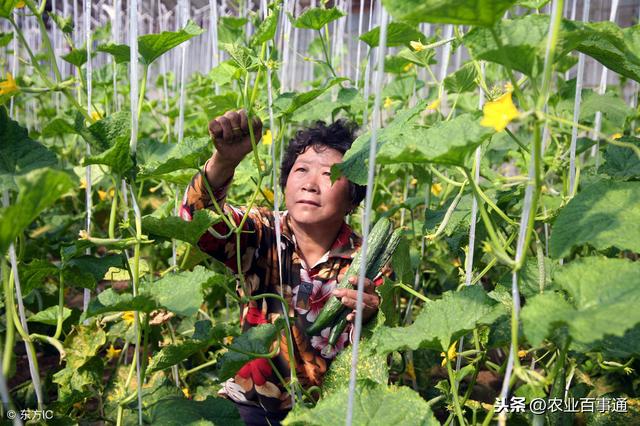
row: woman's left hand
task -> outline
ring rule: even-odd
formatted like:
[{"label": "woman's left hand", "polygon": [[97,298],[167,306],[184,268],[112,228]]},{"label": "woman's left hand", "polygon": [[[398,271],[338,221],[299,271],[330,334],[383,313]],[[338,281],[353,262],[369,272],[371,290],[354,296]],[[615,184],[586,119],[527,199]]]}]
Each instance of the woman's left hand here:
[{"label": "woman's left hand", "polygon": [[[381,300],[375,291],[375,286],[373,282],[366,277],[364,280],[363,307],[363,322],[368,321],[377,311]],[[355,313],[357,298],[357,286],[358,276],[353,276],[349,278],[349,282],[355,289],[337,289],[333,291],[333,295],[339,298],[344,306],[345,306],[354,310],[347,315],[347,320],[351,322],[355,319]],[[338,281],[340,281],[342,277],[338,277]]]}]

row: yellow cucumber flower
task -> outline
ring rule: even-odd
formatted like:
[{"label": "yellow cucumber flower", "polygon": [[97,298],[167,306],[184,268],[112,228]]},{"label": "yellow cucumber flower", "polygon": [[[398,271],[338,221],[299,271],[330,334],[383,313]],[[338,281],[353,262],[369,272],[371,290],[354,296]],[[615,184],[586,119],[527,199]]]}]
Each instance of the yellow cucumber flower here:
[{"label": "yellow cucumber flower", "polygon": [[613,133],[615,134],[611,135],[611,139],[616,140],[621,138],[622,136],[623,138],[623,134],[618,132],[619,133]]},{"label": "yellow cucumber flower", "polygon": [[389,97],[386,97],[383,105],[385,109],[387,109],[391,108],[393,104],[393,100]]},{"label": "yellow cucumber flower", "polygon": [[403,71],[407,72],[412,69],[412,68],[414,65],[413,63],[409,63],[407,64],[403,67]]},{"label": "yellow cucumber flower", "polygon": [[414,51],[418,52],[422,51],[427,47],[424,45],[419,41],[412,41],[411,40],[410,45]]},{"label": "yellow cucumber flower", "polygon": [[7,77],[5,81],[0,81],[0,95],[12,95],[20,90],[19,89],[14,78],[11,73],[7,72]]},{"label": "yellow cucumber flower", "polygon": [[21,0],[16,3],[15,8],[24,8],[26,5],[25,1],[23,0]]},{"label": "yellow cucumber flower", "polygon": [[133,311],[125,311],[122,316],[122,320],[129,325],[133,324],[134,323],[135,315]]},{"label": "yellow cucumber flower", "polygon": [[263,144],[266,145],[271,145],[272,143],[272,134],[270,129],[268,129],[263,136],[262,141]]},{"label": "yellow cucumber flower", "polygon": [[427,105],[426,110],[427,111],[433,111],[438,109],[440,105],[441,101],[439,98],[438,98]]},{"label": "yellow cucumber flower", "polygon": [[122,351],[122,349],[117,349],[111,344],[109,348],[107,349],[106,358],[107,356],[107,361],[110,361],[118,357],[119,355]]},{"label": "yellow cucumber flower", "polygon": [[498,132],[503,131],[511,121],[519,116],[519,112],[513,102],[512,97],[512,92],[507,92],[494,101],[488,102],[484,105],[483,110],[484,115],[480,123],[483,127],[492,127]]},{"label": "yellow cucumber flower", "polygon": [[439,196],[442,191],[442,185],[439,183],[433,183],[431,187],[431,193],[436,196]]},{"label": "yellow cucumber flower", "polygon": [[456,359],[457,355],[456,347],[457,343],[458,342],[454,342],[449,348],[446,354],[443,352],[440,354],[443,358],[441,365],[445,367],[448,361],[452,361]]}]

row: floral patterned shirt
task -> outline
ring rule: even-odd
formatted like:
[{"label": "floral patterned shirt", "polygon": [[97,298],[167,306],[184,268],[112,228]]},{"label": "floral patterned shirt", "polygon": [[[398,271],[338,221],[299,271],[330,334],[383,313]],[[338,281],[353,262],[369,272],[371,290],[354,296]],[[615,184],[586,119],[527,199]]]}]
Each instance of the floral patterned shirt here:
[{"label": "floral patterned shirt", "polygon": [[[293,339],[297,377],[304,388],[321,385],[323,377],[331,362],[350,340],[351,323],[343,333],[332,351],[321,352],[328,344],[330,328],[323,329],[318,336],[308,336],[305,331],[315,320],[337,284],[337,277],[346,272],[356,251],[361,246],[361,238],[344,222],[330,250],[314,265],[308,265],[300,258],[294,235],[289,225],[289,217],[285,211],[280,217],[281,239],[282,283],[278,271],[278,260],[274,213],[267,208],[254,208],[249,213],[240,239],[242,272],[245,278],[247,290],[251,295],[266,293],[282,294],[287,302]],[[221,394],[239,403],[261,406],[270,411],[280,411],[291,409],[291,398],[266,359],[256,359],[244,365],[235,376],[224,383]],[[242,307],[240,320],[243,331],[260,324],[271,323],[283,315],[282,305],[277,299],[266,298],[250,302]],[[236,242],[235,234],[225,240],[217,238],[207,231],[199,240],[199,246],[204,252],[225,263],[228,267],[237,273]],[[185,194],[180,212],[182,219],[191,220],[195,210],[213,207],[202,174],[197,174],[190,183]],[[286,339],[282,334],[279,339],[280,351],[272,361],[285,381],[290,377],[289,360]],[[245,210],[225,204],[225,211],[230,212],[235,223],[239,225]],[[218,202],[223,202],[230,180],[221,188],[214,188],[213,194]],[[224,235],[229,231],[223,222],[213,226],[219,235]],[[244,291],[238,286],[238,292],[242,296]]]}]

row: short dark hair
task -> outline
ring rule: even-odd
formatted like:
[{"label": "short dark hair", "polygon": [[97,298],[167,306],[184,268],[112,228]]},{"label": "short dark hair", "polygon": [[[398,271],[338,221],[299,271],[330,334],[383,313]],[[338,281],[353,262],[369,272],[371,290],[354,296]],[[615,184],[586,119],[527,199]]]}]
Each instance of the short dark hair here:
[{"label": "short dark hair", "polygon": [[[312,126],[297,131],[294,137],[289,143],[284,154],[281,166],[280,183],[283,192],[285,188],[289,174],[298,156],[303,153],[310,147],[319,152],[327,148],[332,148],[344,154],[351,146],[355,138],[355,134],[357,127],[355,123],[342,119],[340,119],[328,125],[322,121],[316,121]],[[349,192],[351,204],[355,207],[365,198],[366,190],[366,186],[355,184],[349,180]]]}]

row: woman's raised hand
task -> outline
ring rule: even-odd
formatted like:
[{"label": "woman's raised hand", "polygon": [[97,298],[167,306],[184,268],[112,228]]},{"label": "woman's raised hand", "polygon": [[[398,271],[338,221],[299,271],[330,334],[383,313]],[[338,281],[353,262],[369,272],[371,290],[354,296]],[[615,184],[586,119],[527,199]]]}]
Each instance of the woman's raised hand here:
[{"label": "woman's raised hand", "polygon": [[[243,109],[238,111],[228,111],[223,115],[211,120],[209,124],[209,132],[212,138],[217,151],[215,155],[217,161],[229,164],[237,165],[252,149],[249,125],[246,111]],[[262,121],[255,115],[252,120],[255,142],[258,143],[262,136]]]}]

